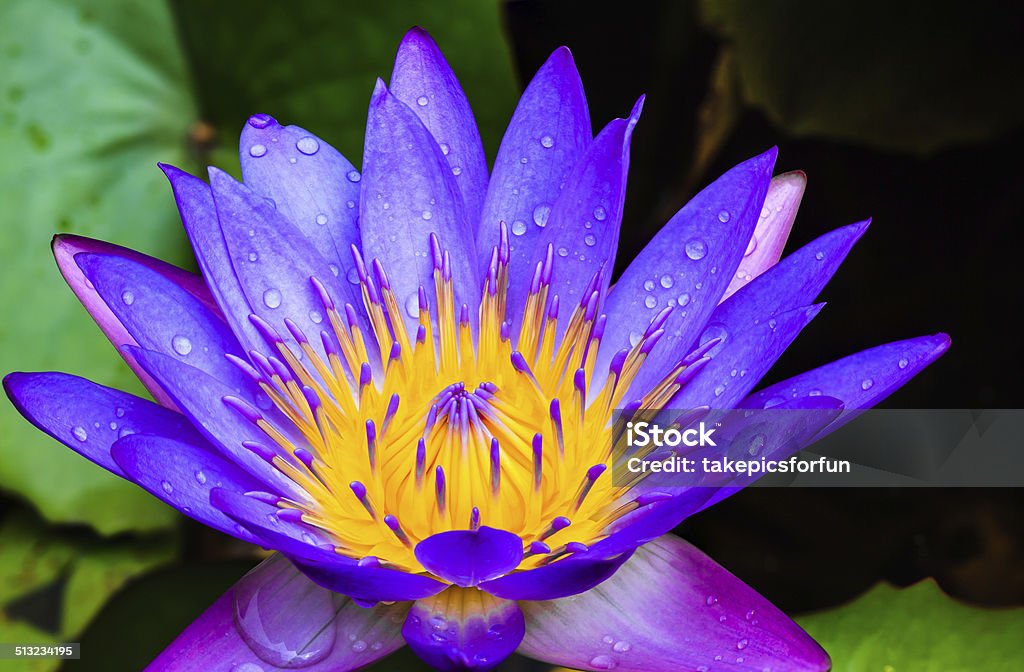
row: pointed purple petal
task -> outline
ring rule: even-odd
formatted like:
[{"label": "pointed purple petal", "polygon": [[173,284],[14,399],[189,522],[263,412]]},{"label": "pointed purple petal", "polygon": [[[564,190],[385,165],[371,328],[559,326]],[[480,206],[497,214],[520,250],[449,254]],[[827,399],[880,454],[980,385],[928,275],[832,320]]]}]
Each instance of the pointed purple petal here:
[{"label": "pointed purple petal", "polygon": [[607,327],[597,363],[597,371],[605,371],[615,352],[631,345],[631,335],[638,335],[655,315],[668,306],[675,308],[663,327],[667,332],[651,353],[632,385],[632,390],[647,390],[664,377],[685,353],[684,349],[695,340],[729,284],[756,224],[769,182],[776,155],[775,148],[736,166],[698,194],[678,212],[632,262],[609,295],[605,310],[608,315]]},{"label": "pointed purple petal", "polygon": [[417,27],[407,33],[399,46],[390,82],[390,91],[400,100],[413,110],[436,140],[446,158],[463,199],[467,218],[474,232],[482,209],[488,181],[488,166],[475,120],[468,101],[455,75],[437,45],[427,32]]},{"label": "pointed purple petal", "polygon": [[74,260],[80,253],[93,253],[120,256],[146,266],[183,289],[212,311],[220,312],[202,278],[162,261],[120,246],[76,235],[62,234],[53,237],[52,248],[58,266],[67,283],[107,337],[158,402],[170,406],[170,400],[154,381],[127,355],[120,349],[121,345],[137,344],[126,329],[98,295]]},{"label": "pointed purple petal", "polygon": [[350,599],[334,595],[310,582],[285,559],[277,554],[262,562],[219,599],[167,647],[146,669],[150,672],[211,672],[230,669],[237,671],[300,668],[309,672],[345,672],[360,669],[402,647],[404,643],[399,629],[409,605],[403,604],[363,608]]},{"label": "pointed purple petal", "polygon": [[[503,221],[509,230],[510,264],[512,275],[532,273],[530,265],[543,228],[536,222],[546,223],[548,215],[571,171],[591,142],[592,131],[587,104],[581,81],[570,51],[563,46],[555,51],[541,67],[523,93],[500,146],[487,194],[477,236],[479,265],[485,267],[499,239],[500,225]],[[514,302],[521,306],[524,298],[520,296]]]},{"label": "pointed purple petal", "polygon": [[4,380],[5,391],[20,413],[40,429],[81,455],[119,476],[128,477],[110,455],[111,445],[122,436],[139,432],[177,438],[195,445],[206,443],[184,415],[124,392],[103,386],[73,375],[55,372],[37,373],[10,373]]},{"label": "pointed purple petal", "polygon": [[[477,279],[474,236],[452,172],[436,141],[414,112],[378,82],[370,106],[365,143],[363,183],[360,208],[363,253],[367,263],[378,258],[390,278],[399,306],[418,300],[418,287],[434,288],[430,233],[436,234],[443,249],[450,254],[456,306],[478,303],[481,287]],[[403,311],[406,325],[414,335],[418,324],[414,311]]]},{"label": "pointed purple petal", "polygon": [[[603,266],[605,270],[598,289],[602,298],[607,291],[617,247],[625,197],[631,136],[642,109],[643,101],[641,97],[627,119],[614,119],[597,136],[577,163],[567,180],[566,185],[551,209],[548,222],[538,240],[531,267],[545,258],[549,246],[554,252],[550,294],[558,296],[565,305],[575,305],[588,298],[583,296],[593,277]],[[531,277],[528,273],[512,274],[510,282],[509,317],[516,323],[523,308]],[[559,330],[562,334],[569,321],[560,320]]]},{"label": "pointed purple petal", "polygon": [[751,672],[806,672],[829,670],[829,656],[785,614],[687,542],[669,535],[645,546],[609,580],[588,593],[569,599],[522,604],[527,621],[527,634],[518,652],[543,661],[582,670],[617,670],[621,672],[657,672],[729,669]]},{"label": "pointed purple petal", "polygon": [[415,653],[435,669],[452,672],[470,670],[481,672],[493,669],[516,650],[526,630],[522,612],[515,602],[499,599],[474,589],[452,587],[433,597],[417,600],[409,611],[402,629],[403,636]]},{"label": "pointed purple petal", "polygon": [[776,176],[772,178],[757,224],[738,267],[722,299],[723,301],[752,280],[776,264],[781,256],[796,217],[805,190],[807,179],[805,174],[799,171],[795,171]]},{"label": "pointed purple petal", "polygon": [[155,496],[190,517],[215,529],[248,541],[255,541],[252,535],[239,530],[237,524],[211,505],[209,492],[214,487],[225,488],[240,492],[259,490],[266,486],[241,469],[206,448],[200,447],[172,438],[142,434],[132,434],[119,439],[111,449],[112,457],[130,479]]},{"label": "pointed purple petal", "polygon": [[614,573],[630,556],[632,549],[607,554],[596,552],[574,554],[541,567],[521,572],[517,572],[480,584],[480,589],[499,597],[514,600],[547,600],[582,593],[601,583]]},{"label": "pointed purple petal", "polygon": [[282,126],[269,115],[259,114],[249,118],[240,136],[240,158],[244,183],[257,193],[274,201],[278,211],[293,223],[326,261],[340,268],[343,276],[353,264],[350,247],[359,242],[358,225],[359,175],[354,166],[332,146],[298,126]]},{"label": "pointed purple petal", "polygon": [[475,530],[454,530],[435,534],[418,543],[415,549],[415,556],[424,568],[440,578],[460,586],[474,586],[507,573],[519,565],[523,556],[523,543],[519,537],[506,531],[483,526]]}]

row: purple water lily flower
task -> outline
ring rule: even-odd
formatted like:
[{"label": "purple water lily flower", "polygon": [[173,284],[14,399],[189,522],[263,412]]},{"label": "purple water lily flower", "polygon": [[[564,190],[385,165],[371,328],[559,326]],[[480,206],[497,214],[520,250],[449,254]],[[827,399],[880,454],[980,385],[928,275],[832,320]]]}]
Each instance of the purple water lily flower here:
[{"label": "purple water lily flower", "polygon": [[738,488],[653,490],[642,481],[618,486],[608,470],[612,411],[625,406],[819,409],[821,422],[787,428],[773,455],[786,456],[881,400],[942,354],[950,341],[942,334],[881,345],[753,393],[756,384],[821,307],[814,300],[868,224],[841,227],[778,261],[805,187],[802,173],[772,176],[775,149],[737,165],[701,192],[674,216],[612,286],[610,282],[623,208],[631,136],[643,103],[593,136],[583,89],[568,49],[555,50],[523,93],[490,173],[472,113],[454,74],[429,36],[416,28],[402,40],[389,87],[379,80],[370,101],[362,173],[321,138],[260,113],[248,119],[241,136],[242,183],[211,167],[208,182],[164,165],[203,277],[111,244],[68,235],[54,239],[55,256],[66,280],[156,399],[155,403],[63,373],[12,373],[4,387],[24,416],[65,445],[204,524],[276,553],[225,594],[150,665],[151,670],[353,670],[407,645],[438,670],[491,669],[513,652],[585,670],[824,670],[829,656],[784,614],[694,547],[668,534],[678,523]]}]

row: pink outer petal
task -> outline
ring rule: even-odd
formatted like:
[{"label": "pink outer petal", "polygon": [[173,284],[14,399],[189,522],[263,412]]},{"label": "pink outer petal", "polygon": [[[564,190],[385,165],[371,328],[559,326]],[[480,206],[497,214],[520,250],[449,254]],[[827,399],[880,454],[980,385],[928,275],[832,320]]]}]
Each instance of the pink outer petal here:
[{"label": "pink outer petal", "polygon": [[333,594],[313,584],[281,556],[275,554],[255,568],[223,595],[146,667],[146,672],[264,672],[297,668],[310,672],[345,672],[362,668],[404,646],[400,630],[408,609],[409,603],[364,608],[357,605],[349,598]]},{"label": "pink outer petal", "polygon": [[771,180],[762,210],[746,253],[720,302],[723,302],[739,289],[776,264],[780,259],[794,222],[806,187],[807,175],[800,170],[777,175]]},{"label": "pink outer petal", "polygon": [[670,534],[644,545],[612,578],[584,594],[550,601],[520,603],[527,621],[527,634],[517,652],[546,662],[582,670],[616,670],[620,672],[666,672],[682,670],[752,672],[817,672],[830,669],[830,658],[802,629],[764,598],[690,544]]},{"label": "pink outer petal", "polygon": [[220,310],[201,277],[160,260],[117,245],[85,237],[69,234],[54,235],[51,247],[59,269],[67,283],[97,324],[158,403],[173,410],[177,408],[157,382],[138,365],[133,356],[120,347],[124,345],[138,345],[124,326],[107,306],[73,259],[78,253],[93,253],[119,256],[133,260],[151,268],[180,286],[201,301],[216,315],[221,315]]}]

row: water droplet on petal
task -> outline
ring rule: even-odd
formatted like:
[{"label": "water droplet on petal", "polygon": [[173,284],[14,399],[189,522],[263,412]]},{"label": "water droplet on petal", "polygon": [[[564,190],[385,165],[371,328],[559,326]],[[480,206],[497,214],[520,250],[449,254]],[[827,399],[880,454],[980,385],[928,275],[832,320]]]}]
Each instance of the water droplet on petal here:
[{"label": "water droplet on petal", "polygon": [[653,309],[657,304],[657,300],[654,296],[648,295],[644,301],[645,307]]},{"label": "water droplet on petal", "polygon": [[350,182],[357,183],[361,181],[361,176],[359,172],[355,170],[352,170],[347,173],[347,178]]},{"label": "water droplet on petal", "polygon": [[328,218],[326,214],[321,213],[316,216],[315,220],[318,225],[326,225]]},{"label": "water droplet on petal", "polygon": [[695,238],[687,242],[685,246],[685,252],[688,257],[693,260],[699,260],[705,257],[707,253],[707,244],[702,240]]},{"label": "water droplet on petal", "polygon": [[612,635],[606,635],[602,638],[602,642],[606,644],[611,645],[614,643],[615,639]]},{"label": "water droplet on petal", "polygon": [[646,280],[643,285],[644,289],[647,291],[651,291],[653,290],[655,285],[653,280]]},{"label": "water droplet on petal", "polygon": [[636,346],[639,342],[642,336],[641,332],[631,332],[629,335],[629,341],[631,346]]},{"label": "water droplet on petal", "polygon": [[584,241],[587,246],[592,247],[596,244],[596,237],[592,234],[585,234]]},{"label": "water droplet on petal", "polygon": [[821,396],[823,392],[819,389],[814,388],[816,389],[813,389],[808,392],[808,396],[813,397]]},{"label": "water droplet on petal", "polygon": [[318,152],[320,146],[318,141],[309,135],[298,140],[295,147],[302,153],[306,155],[312,155]]},{"label": "water droplet on petal", "polygon": [[129,290],[125,290],[121,296],[122,300],[125,305],[132,305],[135,299],[134,293]]},{"label": "water droplet on petal", "polygon": [[526,225],[524,221],[520,220],[515,220],[512,225],[512,231],[514,235],[519,236],[523,235],[526,230]]},{"label": "water droplet on petal", "polygon": [[673,279],[670,275],[666,274],[660,278],[659,283],[663,288],[668,289],[672,287],[674,283]]},{"label": "water droplet on petal", "polygon": [[554,139],[549,135],[545,135],[540,139],[540,143],[543,147],[548,148],[553,147],[554,143]]},{"label": "water droplet on petal", "polygon": [[450,146],[446,143],[440,143],[439,146],[441,150],[443,155],[447,156],[450,152]]},{"label": "water droplet on petal", "polygon": [[274,309],[280,306],[282,301],[282,296],[279,290],[271,288],[265,291],[263,295],[263,303],[269,308]]},{"label": "water droplet on petal", "polygon": [[612,646],[613,650],[619,653],[624,653],[630,651],[632,647],[630,643],[625,641],[618,641]]},{"label": "water droplet on petal", "polygon": [[590,661],[590,666],[600,670],[611,670],[617,668],[617,662],[613,657],[606,655],[599,655],[594,657]]},{"label": "water droplet on petal", "polygon": [[270,115],[263,113],[258,113],[251,116],[248,120],[248,124],[252,127],[258,129],[264,129],[274,120]]},{"label": "water droplet on petal", "polygon": [[405,302],[405,309],[408,316],[415,319],[419,317],[419,301],[417,293],[413,292],[408,296]]},{"label": "water droplet on petal", "polygon": [[255,158],[259,158],[263,156],[267,153],[267,149],[265,145],[261,144],[253,144],[249,149],[249,155]]},{"label": "water droplet on petal", "polygon": [[353,642],[351,646],[352,651],[357,653],[362,652],[366,650],[368,646],[366,642],[362,640],[358,640]]},{"label": "water droplet on petal", "polygon": [[358,285],[360,283],[356,267],[351,267],[347,273],[347,278],[350,283],[354,285]]},{"label": "water droplet on petal", "polygon": [[749,643],[747,639],[741,639],[736,645],[737,649],[741,650],[747,647],[748,643]]},{"label": "water droplet on petal", "polygon": [[862,390],[866,390],[870,389],[873,385],[873,380],[870,378],[866,378],[861,382],[861,386]]},{"label": "water droplet on petal", "polygon": [[712,606],[718,602],[718,598],[715,595],[711,595],[707,597],[705,602],[708,606]]},{"label": "water droplet on petal", "polygon": [[198,484],[203,485],[207,482],[207,477],[202,470],[197,470],[194,475],[196,480]]},{"label": "water droplet on petal", "polygon": [[819,261],[823,260],[825,256],[823,252],[820,251],[815,254],[815,259]]},{"label": "water droplet on petal", "polygon": [[310,321],[316,324],[322,323],[323,317],[321,313],[317,311],[313,310],[314,311],[310,311],[309,316]]},{"label": "water droplet on petal", "polygon": [[430,220],[432,217],[432,212],[429,210],[424,210],[421,214],[422,219],[425,220]]},{"label": "water droplet on petal", "polygon": [[690,294],[684,292],[684,293],[680,294],[678,298],[677,297],[677,302],[680,307],[684,307],[689,303],[690,299]]},{"label": "water droplet on petal", "polygon": [[749,256],[756,250],[757,246],[757,240],[755,236],[752,236],[744,253],[744,257]]},{"label": "water droplet on petal", "polygon": [[78,440],[82,442],[87,441],[88,437],[87,431],[81,426],[75,426],[72,431],[73,436]]},{"label": "water droplet on petal", "polygon": [[[746,613],[745,618],[745,619],[749,621],[752,620],[755,614],[755,610],[751,609]],[[763,442],[764,439],[763,435],[759,435]]]},{"label": "water droplet on petal", "polygon": [[774,407],[786,402],[784,397],[778,396],[772,396],[764,402],[763,408],[766,409]]},{"label": "water droplet on petal", "polygon": [[254,251],[248,254],[248,259],[250,262],[254,262],[258,261],[259,257],[258,253]]},{"label": "water droplet on petal", "polygon": [[172,494],[174,489],[170,482],[165,480],[161,482],[161,487],[166,494]]},{"label": "water droplet on petal", "polygon": [[568,252],[567,248],[563,247],[561,247],[557,250],[557,254],[561,257],[566,257],[568,256]]},{"label": "water droplet on petal", "polygon": [[730,219],[730,213],[726,210],[721,210],[718,214],[719,221],[723,223],[727,223]]},{"label": "water droplet on petal", "polygon": [[192,350],[192,343],[188,337],[181,335],[177,335],[172,338],[171,344],[174,351],[181,356],[187,356]]},{"label": "water droplet on petal", "polygon": [[115,412],[116,417],[120,418],[124,417],[126,411],[122,408],[118,407]]},{"label": "water droplet on petal", "polygon": [[898,362],[898,367],[901,369],[905,369],[909,364],[909,360],[905,357],[901,357]]},{"label": "water droplet on petal", "polygon": [[548,204],[540,204],[533,210],[533,218],[536,225],[540,227],[546,226],[551,208]]},{"label": "water droplet on petal", "polygon": [[453,175],[457,176],[461,175],[463,171],[461,167],[459,166],[453,166],[451,169]]}]

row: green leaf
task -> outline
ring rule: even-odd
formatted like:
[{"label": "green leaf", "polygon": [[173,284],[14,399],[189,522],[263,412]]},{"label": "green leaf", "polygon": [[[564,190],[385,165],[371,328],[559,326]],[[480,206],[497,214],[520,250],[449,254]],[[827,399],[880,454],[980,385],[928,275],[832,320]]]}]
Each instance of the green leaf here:
[{"label": "green leaf", "polygon": [[800,625],[830,653],[835,672],[947,672],[1009,672],[1020,669],[1019,654],[1021,637],[1024,632],[1024,608],[992,610],[968,606],[945,595],[933,580],[926,580],[905,589],[898,589],[882,583],[846,606],[798,619]]},{"label": "green leaf", "polygon": [[336,2],[262,3],[257,9],[242,0],[215,2],[180,2],[175,4],[196,76],[204,117],[221,130],[219,159],[237,153],[237,135],[248,116],[259,111],[271,114],[283,123],[299,125],[331,142],[358,167],[361,161],[367,108],[376,77],[389,78],[397,45],[410,26],[420,25],[431,33],[455,71],[471,103],[489,155],[493,157],[516,100],[517,90],[507,44],[501,31],[498,2],[494,0],[417,0],[399,3],[385,2],[347,3]]},{"label": "green leaf", "polygon": [[[0,294],[6,302],[6,318],[0,326],[0,374],[15,370],[64,370],[137,393],[142,389],[63,282],[52,259],[48,245],[53,234],[62,230],[110,240],[180,264],[190,259],[169,189],[155,162],[189,163],[185,140],[195,112],[186,71],[169,12],[163,2],[135,0],[7,0],[0,4],[0,71],[0,193],[4,194],[0,218],[5,254],[0,269]],[[166,528],[176,518],[173,511],[142,491],[86,461],[32,427],[6,402],[0,404],[0,486],[28,498],[49,521],[88,523],[103,533]]]},{"label": "green leaf", "polygon": [[796,136],[819,136],[900,151],[927,153],[949,146],[989,140],[1020,125],[1024,93],[1024,71],[1020,68],[1021,50],[1014,4],[990,5],[990,11],[978,12],[971,3],[895,3],[878,0],[840,3],[721,0],[704,0],[702,7],[707,23],[735,48],[741,90],[746,102],[763,110],[772,121]]}]

